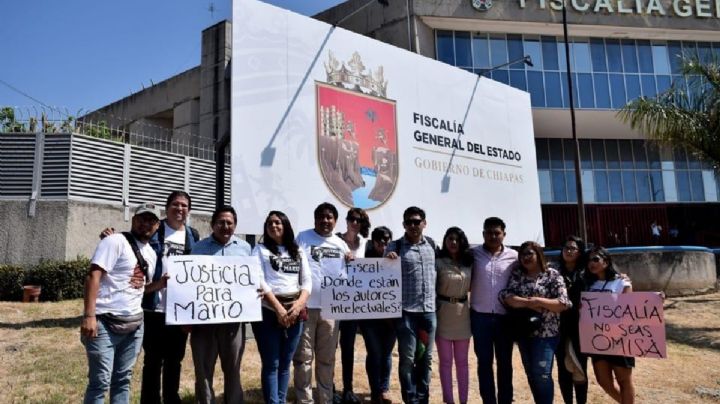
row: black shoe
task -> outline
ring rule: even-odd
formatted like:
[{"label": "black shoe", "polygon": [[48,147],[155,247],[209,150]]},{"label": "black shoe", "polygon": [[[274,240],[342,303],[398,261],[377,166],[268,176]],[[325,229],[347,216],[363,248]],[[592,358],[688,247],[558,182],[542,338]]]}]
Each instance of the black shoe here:
[{"label": "black shoe", "polygon": [[343,402],[341,395],[336,390],[333,394],[333,401],[332,399],[333,404],[342,404]]},{"label": "black shoe", "polygon": [[359,398],[354,394],[352,390],[345,390],[343,393],[342,400],[342,404],[360,404],[361,402]]}]

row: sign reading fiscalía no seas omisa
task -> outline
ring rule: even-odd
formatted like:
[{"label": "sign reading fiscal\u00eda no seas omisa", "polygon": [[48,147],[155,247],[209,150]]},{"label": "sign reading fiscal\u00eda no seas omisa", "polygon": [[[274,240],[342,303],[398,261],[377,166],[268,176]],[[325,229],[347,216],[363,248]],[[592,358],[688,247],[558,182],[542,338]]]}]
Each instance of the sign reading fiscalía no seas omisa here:
[{"label": "sign reading fiscal\u00eda no seas omisa", "polygon": [[320,202],[331,202],[340,208],[359,207],[369,211],[371,222],[400,230],[403,211],[413,204],[427,210],[428,234],[440,239],[446,228],[461,223],[468,223],[466,231],[471,242],[482,242],[482,221],[489,216],[503,217],[510,229],[506,242],[519,245],[527,239],[543,241],[540,199],[529,94],[486,78],[340,28],[254,0],[233,1],[232,124],[232,204],[238,211],[238,233],[260,234],[269,209],[283,210],[297,229],[313,227],[313,210]]},{"label": "sign reading fiscal\u00eda no seas omisa", "polygon": [[665,325],[663,315],[663,302],[659,294],[655,292],[636,292],[620,294],[593,292],[583,292],[581,296],[580,321],[579,327],[581,352],[595,354],[650,358],[666,358]]},{"label": "sign reading fiscal\u00eda no seas omisa", "polygon": [[548,9],[561,12],[565,1],[569,8],[582,13],[611,14],[624,15],[661,16],[712,18],[720,18],[720,0],[599,0],[519,0],[520,8],[525,8],[530,4],[537,4],[538,9]]}]

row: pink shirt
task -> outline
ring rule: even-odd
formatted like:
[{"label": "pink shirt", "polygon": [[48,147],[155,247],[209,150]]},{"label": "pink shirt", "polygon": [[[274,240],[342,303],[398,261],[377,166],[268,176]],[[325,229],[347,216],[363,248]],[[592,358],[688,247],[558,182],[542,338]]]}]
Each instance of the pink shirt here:
[{"label": "pink shirt", "polygon": [[498,254],[493,255],[480,245],[472,249],[474,258],[472,280],[472,291],[470,297],[471,308],[475,311],[481,313],[505,314],[506,310],[498,298],[498,293],[507,286],[511,273],[510,265],[517,261],[518,253],[514,250],[504,246]]}]

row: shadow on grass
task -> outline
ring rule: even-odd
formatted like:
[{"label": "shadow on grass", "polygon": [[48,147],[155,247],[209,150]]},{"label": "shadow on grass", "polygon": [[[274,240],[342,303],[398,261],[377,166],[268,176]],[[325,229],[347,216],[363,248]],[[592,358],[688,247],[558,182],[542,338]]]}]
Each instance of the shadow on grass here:
[{"label": "shadow on grass", "polygon": [[82,321],[82,316],[76,316],[74,317],[41,319],[18,323],[10,323],[0,322],[0,329],[8,329],[19,330],[27,328],[55,328],[59,327],[66,328],[79,328]]},{"label": "shadow on grass", "polygon": [[667,340],[701,349],[711,349],[720,352],[720,327],[683,327],[675,325],[671,323],[666,323],[666,336]]}]

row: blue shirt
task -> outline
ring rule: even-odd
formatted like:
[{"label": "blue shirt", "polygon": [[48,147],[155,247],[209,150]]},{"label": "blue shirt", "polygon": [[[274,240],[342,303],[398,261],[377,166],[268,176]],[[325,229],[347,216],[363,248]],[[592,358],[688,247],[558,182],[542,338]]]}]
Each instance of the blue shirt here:
[{"label": "blue shirt", "polygon": [[435,312],[436,284],[435,249],[424,235],[418,244],[412,244],[403,236],[400,240],[400,246],[397,246],[397,240],[390,243],[385,251],[385,255],[393,251],[397,253],[401,261],[402,281],[402,302],[403,310],[409,312]]},{"label": "blue shirt", "polygon": [[235,236],[231,237],[227,244],[223,245],[216,241],[214,237],[212,235],[196,243],[192,249],[191,254],[196,255],[227,256],[251,256],[251,246],[245,241],[240,239]]}]

